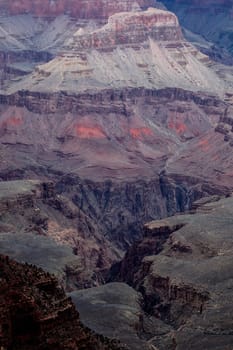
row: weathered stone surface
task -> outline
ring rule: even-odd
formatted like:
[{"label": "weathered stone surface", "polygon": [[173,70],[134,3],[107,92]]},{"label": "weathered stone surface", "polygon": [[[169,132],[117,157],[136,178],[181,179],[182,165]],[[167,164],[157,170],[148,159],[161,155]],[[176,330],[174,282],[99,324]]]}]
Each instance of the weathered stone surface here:
[{"label": "weathered stone surface", "polygon": [[[182,25],[195,33],[201,34],[205,39],[209,40],[212,44],[213,49],[216,53],[216,58],[222,59],[232,65],[232,61],[224,58],[224,48],[232,55],[232,31],[233,27],[232,23],[233,5],[232,0],[228,0],[224,1],[220,0],[215,0],[199,1],[193,0],[188,2],[180,0],[164,0],[163,2],[169,9],[177,14]],[[207,45],[206,51],[211,53]],[[220,50],[213,48],[216,46],[220,48]]]},{"label": "weathered stone surface", "polygon": [[144,12],[128,12],[118,13],[110,17],[107,24],[94,32],[78,35],[79,33],[75,35],[72,41],[69,41],[69,48],[73,50],[85,50],[89,49],[106,50],[111,51],[119,45],[134,45],[138,46],[148,40],[148,37],[158,41],[174,41],[181,40],[183,37],[176,16],[170,12],[158,9],[151,8]]},{"label": "weathered stone surface", "polygon": [[73,92],[91,90],[100,90],[112,88],[139,87],[143,86],[149,88],[178,87],[194,91],[206,91],[223,96],[227,91],[232,92],[232,74],[230,66],[227,71],[220,65],[213,65],[207,56],[203,54],[183,38],[177,19],[171,12],[151,8],[146,11],[121,13],[111,16],[107,24],[97,29],[83,28],[71,33],[70,38],[64,41],[59,55],[47,63],[37,66],[32,73],[25,77],[19,77],[18,81],[6,83],[4,87],[8,95],[20,90],[28,90],[36,92],[57,92],[62,91]]},{"label": "weathered stone surface", "polygon": [[232,342],[232,328],[231,315],[233,304],[231,292],[232,278],[232,246],[233,242],[231,229],[232,221],[232,198],[222,199],[215,202],[216,198],[204,201],[198,205],[198,213],[191,215],[176,216],[160,221],[154,221],[145,225],[145,237],[131,248],[121,263],[112,270],[118,280],[127,281],[139,291],[141,292],[144,298],[144,311],[173,327],[169,337],[171,341],[169,345],[167,334],[153,337],[150,343],[161,349],[171,349],[176,348],[182,350],[187,348],[198,349],[202,347],[206,349],[230,349]]},{"label": "weathered stone surface", "polygon": [[140,300],[141,296],[134,289],[123,283],[110,283],[96,288],[87,289],[79,291],[74,291],[70,295],[80,314],[80,318],[85,325],[96,332],[111,338],[113,337],[128,345],[130,349],[140,350],[141,349],[148,349],[146,341],[140,338],[140,333],[142,330],[142,318],[143,312],[140,306]]},{"label": "weathered stone surface", "polygon": [[[98,94],[87,93],[71,95],[65,93],[53,94],[21,92],[10,96],[1,96],[2,100],[0,123],[1,141],[1,176],[3,180],[26,177],[50,178],[56,182],[56,190],[60,196],[50,200],[50,205],[71,223],[70,230],[59,229],[61,222],[50,230],[50,235],[62,242],[68,241],[76,251],[79,244],[84,248],[83,241],[94,236],[106,249],[108,245],[102,235],[112,242],[120,252],[116,251],[111,258],[120,256],[122,252],[140,233],[142,223],[155,218],[160,218],[190,208],[192,202],[204,195],[231,192],[232,180],[222,183],[220,177],[216,179],[214,168],[209,170],[210,182],[204,181],[207,175],[200,177],[198,172],[202,169],[197,166],[188,177],[189,167],[183,172],[184,167],[174,171],[169,170],[180,161],[184,161],[183,154],[192,152],[193,142],[199,143],[202,136],[212,132],[216,121],[225,111],[226,103],[222,102],[218,98],[177,89],[148,90],[144,89],[115,90],[105,90]],[[94,245],[89,254],[85,248],[81,254],[90,256],[92,261],[98,261],[98,255]],[[198,147],[197,156],[203,155],[202,144]],[[80,243],[74,238],[78,234]],[[50,217],[55,218],[52,211]],[[57,229],[60,234],[54,234]],[[83,232],[81,237],[77,232]],[[107,255],[104,260],[109,261]],[[188,162],[192,161],[189,155]]]},{"label": "weathered stone surface", "polygon": [[74,17],[79,19],[81,18],[85,19],[108,18],[112,14],[117,12],[130,11],[136,8],[140,8],[145,9],[146,7],[153,6],[154,2],[153,0],[121,0],[114,2],[110,0],[56,0],[52,2],[48,0],[39,0],[41,1],[33,0],[25,0],[21,1],[13,0],[8,1],[4,0],[1,0],[0,5],[1,12],[11,15],[16,15],[26,13],[30,13],[35,16],[44,17],[55,17],[62,14],[66,13]]},{"label": "weathered stone surface", "polygon": [[[145,11],[152,1],[116,1],[95,1],[95,8],[90,1],[44,2],[42,8],[40,2],[0,2],[6,15],[0,17],[1,80],[0,111],[0,179],[7,180],[26,178],[40,178],[44,185],[38,194],[27,187],[26,192],[16,191],[17,196],[1,202],[0,242],[2,251],[21,260],[32,262],[56,273],[68,290],[101,284],[111,263],[117,261],[136,238],[140,238],[142,223],[155,218],[161,218],[190,208],[195,200],[207,195],[230,194],[233,188],[232,173],[231,141],[232,68],[215,64],[183,38],[176,16],[169,12],[155,9]],[[125,339],[132,348],[185,350],[191,345],[193,350],[203,348],[221,350],[232,343],[232,329],[229,313],[232,300],[230,295],[232,258],[228,250],[232,244],[229,231],[230,215],[226,217],[226,227],[222,222],[227,211],[218,211],[213,203],[201,208],[198,202],[199,217],[187,215],[147,225],[144,239],[131,247],[122,263],[115,265],[112,273],[133,285],[143,296],[143,309],[136,304],[135,293],[125,287],[122,293],[109,286],[79,294],[80,300],[85,301],[84,312],[89,316],[94,308],[97,313],[106,310],[106,319],[113,308],[105,304],[125,297],[132,307],[129,316],[126,305],[116,304],[122,310],[118,318],[102,324],[101,332],[111,335],[111,326],[116,328],[119,339]],[[117,326],[118,320],[126,322],[127,326],[123,333]],[[97,327],[96,318],[90,321],[90,326]],[[45,183],[49,179],[53,179],[54,187]],[[224,208],[230,208],[230,202],[224,202]]]},{"label": "weathered stone surface", "polygon": [[0,292],[0,345],[2,349],[23,349],[27,350],[40,349],[68,349],[72,350],[85,349],[91,350],[118,349],[123,348],[115,342],[99,336],[95,334],[81,324],[78,313],[70,298],[67,297],[55,278],[37,267],[28,264],[24,265],[10,260],[8,256],[0,255],[0,275],[1,279]]},{"label": "weathered stone surface", "polygon": [[14,181],[0,182],[0,252],[8,255],[17,260],[34,264],[56,275],[66,290],[72,290],[76,288],[98,285],[103,282],[103,272],[110,267],[113,262],[119,259],[122,255],[122,250],[118,249],[119,244],[111,244],[109,240],[103,237],[100,232],[98,227],[94,229],[94,224],[91,218],[87,217],[82,210],[66,197],[56,194],[53,184],[37,181]]}]

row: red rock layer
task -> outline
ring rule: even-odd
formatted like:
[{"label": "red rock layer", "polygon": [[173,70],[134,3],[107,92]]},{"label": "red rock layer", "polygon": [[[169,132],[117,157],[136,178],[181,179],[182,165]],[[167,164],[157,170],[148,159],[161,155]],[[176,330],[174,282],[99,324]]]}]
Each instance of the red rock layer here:
[{"label": "red rock layer", "polygon": [[72,43],[72,48],[75,48],[79,50],[94,48],[100,49],[105,47],[109,49],[111,47],[124,44],[132,44],[136,45],[147,40],[150,37],[156,40],[169,41],[182,39],[182,33],[176,16],[170,12],[152,8],[142,12],[120,13],[114,15],[109,18],[108,23],[102,30],[98,30],[88,35],[78,36],[78,39],[76,43]]},{"label": "red rock layer", "polygon": [[25,13],[30,13],[37,16],[48,17],[54,17],[63,14],[68,14],[77,18],[87,19],[94,18],[106,18],[113,14],[117,12],[127,11],[131,11],[134,7],[136,3],[143,9],[154,5],[154,0],[137,0],[137,3],[133,0],[126,0],[114,1],[110,0],[106,1],[102,0],[52,0],[54,1],[46,0],[20,0],[22,1],[14,0],[7,1],[5,0],[0,0],[0,13],[7,13],[13,15]]}]

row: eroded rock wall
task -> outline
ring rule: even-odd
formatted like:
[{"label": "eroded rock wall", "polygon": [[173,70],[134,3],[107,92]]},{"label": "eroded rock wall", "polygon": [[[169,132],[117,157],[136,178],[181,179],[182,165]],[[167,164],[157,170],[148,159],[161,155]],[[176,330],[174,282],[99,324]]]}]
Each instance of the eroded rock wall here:
[{"label": "eroded rock wall", "polygon": [[123,348],[115,342],[95,334],[81,324],[78,313],[70,298],[67,297],[55,278],[37,267],[27,264],[23,265],[10,260],[8,256],[0,255],[1,282],[0,291],[0,345],[2,349],[22,349],[28,350],[39,349],[68,349],[72,350],[83,349],[118,349]]},{"label": "eroded rock wall", "polygon": [[43,17],[54,17],[58,16],[62,14],[68,14],[76,18],[91,19],[102,18],[106,18],[113,14],[117,12],[130,11],[135,8],[140,8],[144,9],[152,5],[153,7],[154,1],[150,0],[139,0],[135,1],[129,0],[122,0],[114,2],[110,0],[105,1],[103,0],[94,0],[96,1],[88,0],[56,0],[52,2],[48,0],[38,1],[35,0],[31,1],[25,0],[21,1],[13,0],[9,1],[1,0],[0,5],[1,11],[6,14],[15,15],[26,13],[30,13],[36,16]]}]

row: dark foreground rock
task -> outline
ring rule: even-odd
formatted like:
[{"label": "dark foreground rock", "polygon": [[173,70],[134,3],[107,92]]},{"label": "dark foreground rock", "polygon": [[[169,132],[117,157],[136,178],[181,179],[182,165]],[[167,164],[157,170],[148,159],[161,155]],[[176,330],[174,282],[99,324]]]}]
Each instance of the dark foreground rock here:
[{"label": "dark foreground rock", "polygon": [[1,279],[0,292],[0,345],[1,349],[23,350],[32,350],[36,349],[53,350],[65,349],[70,350],[87,349],[89,350],[120,349],[115,341],[111,341],[101,336],[95,334],[81,324],[78,313],[70,298],[67,297],[55,278],[42,270],[28,264],[23,265],[10,260],[8,256],[0,255],[0,275]]}]

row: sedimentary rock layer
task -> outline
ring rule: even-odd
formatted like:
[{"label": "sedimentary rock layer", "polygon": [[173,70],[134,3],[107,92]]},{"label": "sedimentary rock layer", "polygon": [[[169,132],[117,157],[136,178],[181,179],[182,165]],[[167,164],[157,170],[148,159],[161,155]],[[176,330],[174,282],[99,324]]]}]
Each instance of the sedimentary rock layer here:
[{"label": "sedimentary rock layer", "polygon": [[65,349],[76,350],[81,348],[84,349],[102,350],[107,349],[120,349],[116,342],[108,340],[94,334],[82,325],[79,319],[79,315],[70,299],[67,297],[55,278],[37,267],[28,264],[23,265],[10,260],[8,256],[1,256],[0,257],[1,285],[0,288],[0,346],[4,349],[23,349],[27,350],[40,349]]},{"label": "sedimentary rock layer", "polygon": [[76,18],[90,19],[93,18],[107,18],[112,14],[116,12],[130,11],[136,8],[140,8],[145,9],[146,7],[153,6],[154,1],[150,0],[122,0],[114,2],[110,0],[53,0],[55,1],[43,0],[38,1],[36,0],[31,1],[25,0],[20,1],[15,0],[5,1],[6,0],[1,0],[0,5],[1,13],[12,15],[16,15],[24,13],[30,13],[35,16],[42,17],[55,17],[62,14],[68,14]]},{"label": "sedimentary rock layer", "polygon": [[152,316],[160,319],[166,324],[173,327],[172,331],[152,337],[150,343],[161,349],[185,349],[189,347],[193,349],[199,349],[203,346],[207,349],[214,349],[229,348],[232,343],[232,328],[231,315],[233,304],[231,292],[232,280],[232,235],[231,231],[232,219],[232,198],[224,199],[218,201],[218,197],[213,197],[208,200],[200,201],[195,205],[197,214],[176,216],[160,221],[154,221],[145,225],[144,238],[130,249],[121,263],[112,269],[112,273],[121,281],[127,281],[139,291],[141,292],[144,298],[144,310]]},{"label": "sedimentary rock layer", "polygon": [[164,3],[168,8],[177,14],[182,25],[195,33],[201,34],[206,39],[212,42],[212,46],[217,46],[221,50],[215,49],[216,54],[216,58],[224,57],[224,47],[232,56],[232,33],[233,25],[232,27],[233,4],[232,0],[223,0],[191,1],[188,2],[182,1],[165,0]]},{"label": "sedimentary rock layer", "polygon": [[[99,28],[85,26],[75,31],[74,25],[70,29],[70,36],[65,38],[58,30],[54,23],[54,27],[58,38],[55,42],[57,46],[61,38],[60,54],[45,64],[37,66],[32,73],[25,77],[19,77],[17,82],[8,82],[2,87],[8,95],[20,90],[28,90],[37,92],[54,91],[65,91],[69,93],[77,91],[98,90],[113,88],[138,87],[156,88],[169,87],[178,87],[195,91],[206,91],[223,96],[232,90],[232,75],[220,65],[213,65],[207,56],[201,53],[184,39],[176,16],[170,12],[150,7],[147,11],[142,11],[118,13],[110,17],[107,24]],[[54,50],[56,45],[51,41],[45,46],[47,36],[43,35],[45,42],[41,41],[41,48]]]}]

